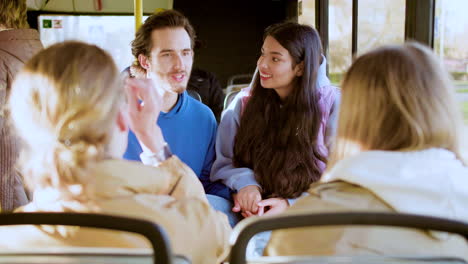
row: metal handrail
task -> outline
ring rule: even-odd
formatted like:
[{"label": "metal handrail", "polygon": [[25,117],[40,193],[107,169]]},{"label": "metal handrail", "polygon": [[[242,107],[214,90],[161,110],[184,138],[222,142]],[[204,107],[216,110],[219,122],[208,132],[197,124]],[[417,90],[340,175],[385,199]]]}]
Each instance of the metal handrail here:
[{"label": "metal handrail", "polygon": [[172,253],[168,237],[164,229],[155,223],[145,220],[125,217],[86,213],[61,213],[51,212],[49,213],[8,213],[0,214],[0,226],[21,225],[52,225],[75,226],[94,228],[99,228],[130,232],[139,234],[148,239],[152,246],[154,252],[153,263],[163,263],[172,264]]},{"label": "metal handrail", "polygon": [[468,242],[468,223],[436,217],[408,214],[386,213],[352,212],[354,213],[341,213],[307,214],[280,216],[256,219],[243,223],[241,222],[239,227],[235,229],[231,237],[231,244],[233,244],[231,251],[230,264],[246,264],[246,251],[247,245],[251,238],[256,234],[266,231],[288,228],[295,228],[321,226],[354,225],[360,225],[389,226],[414,228],[454,233],[463,236]]},{"label": "metal handrail", "polygon": [[137,32],[139,28],[142,24],[143,12],[143,0],[134,0],[134,8],[135,26],[135,32]]},{"label": "metal handrail", "polygon": [[251,79],[252,79],[253,75],[254,74],[237,74],[239,75],[234,75],[229,78],[227,83],[227,87],[228,86],[234,85],[235,80],[240,79],[245,79],[243,80],[249,79],[249,82],[241,83],[242,84],[249,84]]}]

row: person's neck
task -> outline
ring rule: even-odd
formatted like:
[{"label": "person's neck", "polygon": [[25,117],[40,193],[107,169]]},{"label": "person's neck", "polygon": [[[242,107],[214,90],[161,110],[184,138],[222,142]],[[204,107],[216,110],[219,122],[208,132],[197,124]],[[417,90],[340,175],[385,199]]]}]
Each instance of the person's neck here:
[{"label": "person's neck", "polygon": [[280,98],[281,102],[284,102],[291,92],[289,89],[275,89],[276,94],[277,93]]},{"label": "person's neck", "polygon": [[177,93],[169,92],[165,92],[165,93],[163,96],[163,105],[161,110],[166,113],[172,110],[176,104],[178,100],[178,95]]}]

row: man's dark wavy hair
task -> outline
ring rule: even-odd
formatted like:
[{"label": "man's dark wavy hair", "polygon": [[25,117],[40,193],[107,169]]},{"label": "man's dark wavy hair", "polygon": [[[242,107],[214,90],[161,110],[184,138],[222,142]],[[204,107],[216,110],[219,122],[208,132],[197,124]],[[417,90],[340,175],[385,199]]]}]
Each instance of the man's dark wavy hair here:
[{"label": "man's dark wavy hair", "polygon": [[137,31],[134,39],[131,44],[132,53],[136,60],[133,66],[137,68],[137,70],[145,72],[139,64],[138,60],[138,56],[141,54],[149,58],[152,47],[152,42],[151,38],[153,30],[168,28],[184,28],[188,34],[191,40],[191,45],[192,49],[195,47],[196,34],[194,29],[187,18],[181,13],[175,10],[167,10],[154,14],[147,18],[142,26]]}]

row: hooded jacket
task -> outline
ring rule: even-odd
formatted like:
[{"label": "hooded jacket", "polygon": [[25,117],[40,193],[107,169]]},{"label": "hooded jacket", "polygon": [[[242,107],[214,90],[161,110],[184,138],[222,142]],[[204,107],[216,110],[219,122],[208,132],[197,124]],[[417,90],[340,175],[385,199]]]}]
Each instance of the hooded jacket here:
[{"label": "hooded jacket", "polygon": [[[94,212],[104,214],[138,218],[155,222],[164,228],[168,235],[174,253],[186,256],[195,264],[214,264],[219,263],[226,258],[228,251],[228,240],[231,230],[225,215],[212,209],[208,203],[201,184],[197,177],[190,168],[179,160],[175,155],[156,167],[144,166],[136,162],[117,160],[106,160],[99,163],[91,172],[94,190],[93,204]],[[147,248],[151,246],[144,238],[124,232],[99,230],[95,229],[57,226],[15,226],[0,228],[0,249],[16,250],[40,248],[81,247]],[[35,191],[33,201],[27,205],[18,209],[19,212],[81,212],[86,211],[86,207],[79,203],[71,201],[64,201],[56,190],[49,188]]]},{"label": "hooded jacket", "polygon": [[[250,97],[250,87],[238,92],[238,94],[223,113],[218,129],[216,140],[216,158],[211,171],[210,180],[215,181],[222,180],[225,185],[234,190],[238,191],[247,186],[252,185],[261,187],[256,179],[252,169],[244,167],[234,167],[233,162],[235,137],[240,126],[241,115],[243,108]],[[340,99],[340,92],[338,88],[332,86],[326,74],[326,60],[323,56],[323,61],[318,70],[316,87],[320,96],[319,102],[322,112],[321,124],[317,140],[318,142],[318,147],[324,156],[328,156],[328,148],[331,138],[334,133],[336,126],[336,119],[338,111]],[[326,165],[321,163],[323,170]],[[291,204],[294,199],[290,199]]]},{"label": "hooded jacket", "polygon": [[[355,211],[407,213],[441,217],[468,222],[468,168],[453,153],[443,149],[428,149],[421,151],[404,152],[384,151],[372,151],[364,152],[338,162],[329,172],[324,175],[320,183],[311,185],[308,196],[302,198],[287,210],[287,214],[344,212]],[[456,256],[468,260],[468,242],[459,236],[413,229],[398,229],[387,227],[342,227],[302,228],[274,232],[266,250],[267,255],[365,255]]]}]

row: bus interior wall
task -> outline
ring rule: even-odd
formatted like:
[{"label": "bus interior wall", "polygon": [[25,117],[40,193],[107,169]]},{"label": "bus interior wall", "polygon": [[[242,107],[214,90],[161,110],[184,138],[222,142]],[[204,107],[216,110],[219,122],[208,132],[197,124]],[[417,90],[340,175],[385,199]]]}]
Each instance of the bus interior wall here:
[{"label": "bus interior wall", "polygon": [[[288,20],[297,21],[297,0],[204,0],[200,1],[188,0],[174,0],[173,9],[180,11],[189,19],[196,31],[200,47],[195,52],[194,66],[215,74],[220,82],[222,87],[226,87],[229,77],[239,74],[246,74],[254,72],[262,44],[262,39],[265,28],[272,24]],[[47,11],[28,11],[28,21],[31,28],[38,29],[38,15],[52,13]],[[130,14],[134,10],[128,10]]]},{"label": "bus interior wall", "polygon": [[297,15],[295,11],[297,0],[238,0],[234,1],[222,0],[205,0],[201,1],[185,0],[174,0],[173,8],[181,12],[189,18],[197,33],[197,37],[202,47],[195,51],[194,66],[215,73],[220,82],[222,87],[226,87],[229,77],[238,74],[254,73],[258,56],[261,48],[264,29],[271,24],[281,22],[288,19],[297,20]]}]

